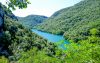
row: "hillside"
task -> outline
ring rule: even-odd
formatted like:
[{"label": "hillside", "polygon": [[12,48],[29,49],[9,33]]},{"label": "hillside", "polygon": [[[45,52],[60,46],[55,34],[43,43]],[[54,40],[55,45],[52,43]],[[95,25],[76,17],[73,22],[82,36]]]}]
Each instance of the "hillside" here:
[{"label": "hillside", "polygon": [[48,18],[46,16],[34,15],[28,15],[30,16],[22,17],[17,17],[20,23],[24,25],[26,27],[32,28],[37,25],[41,23]]},{"label": "hillside", "polygon": [[17,20],[17,17],[10,11],[12,10],[6,9],[8,8],[0,3],[0,37],[2,33],[2,29],[4,28],[4,16],[6,15],[10,17],[12,19]]},{"label": "hillside", "polygon": [[86,38],[87,35],[89,35],[88,33],[90,29],[95,28],[100,28],[100,6],[99,8],[100,4],[100,0],[85,0],[83,1],[82,1],[75,5],[74,6],[62,9],[56,12],[49,18],[44,22],[41,24],[35,27],[36,28],[43,31],[49,32],[55,34],[62,34],[60,35],[64,34],[65,38],[68,39],[72,39],[76,41],[79,40]]},{"label": "hillside", "polygon": [[[2,30],[2,35],[0,35],[0,63],[22,63],[20,59],[21,59],[21,58],[24,53],[28,53],[29,50],[30,51],[32,52],[30,54],[35,54],[37,55],[32,55],[32,56],[36,57],[34,56],[44,55],[41,57],[46,57],[51,58],[51,55],[52,57],[55,53],[56,49],[56,47],[53,43],[49,42],[45,39],[44,39],[31,31],[31,30],[25,27],[16,20],[14,19],[12,19],[12,17],[4,13],[3,19],[4,17],[4,22]],[[3,8],[5,7],[1,4],[3,6],[0,6],[0,10],[1,9],[3,9],[3,10],[2,11],[4,12],[7,8],[4,9]],[[23,62],[23,63],[27,63],[28,60],[25,61],[27,62]],[[23,60],[26,59],[28,58],[23,58],[25,59],[22,58]],[[35,58],[34,61],[37,61]],[[6,13],[10,14],[9,12]],[[28,63],[30,63],[29,61]],[[42,53],[39,53],[40,52]],[[40,54],[37,54],[38,53]],[[27,55],[28,56],[29,54]]]},{"label": "hillside", "polygon": [[[16,20],[18,19],[13,19],[14,15],[11,11],[9,13],[7,9],[8,8],[3,9],[4,7],[1,3],[0,10],[0,33],[0,63],[100,63],[100,6],[100,1],[98,0],[86,0],[79,3],[74,6],[67,8],[61,10],[57,12],[49,18],[46,21],[46,22],[37,27],[41,30],[50,32],[56,34],[64,34],[65,38],[70,40],[70,44],[68,44],[64,43],[64,46],[68,49],[60,49],[56,46],[62,45],[60,44],[64,42],[63,41],[55,43],[50,42],[45,39],[42,38],[44,37],[39,36],[31,31],[32,30],[28,28],[19,23],[20,22]],[[13,0],[14,2],[15,3],[18,1]],[[8,0],[11,1],[13,1],[12,0]],[[3,21],[3,25],[2,23]]]}]

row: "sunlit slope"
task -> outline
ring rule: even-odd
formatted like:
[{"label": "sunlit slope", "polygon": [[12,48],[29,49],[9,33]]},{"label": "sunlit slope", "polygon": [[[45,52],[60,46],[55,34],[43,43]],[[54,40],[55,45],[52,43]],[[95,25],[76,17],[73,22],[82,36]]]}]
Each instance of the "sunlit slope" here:
[{"label": "sunlit slope", "polygon": [[40,25],[35,27],[40,30],[49,32],[55,34],[64,34],[64,36],[68,39],[72,39],[73,37],[77,38],[77,37],[81,36],[80,39],[85,38],[83,37],[89,34],[87,34],[89,30],[90,29],[94,27],[98,28],[99,26],[100,28],[99,22],[100,24],[100,0],[85,0],[83,1],[82,1],[75,5],[74,6],[62,9],[54,13],[53,15]]}]

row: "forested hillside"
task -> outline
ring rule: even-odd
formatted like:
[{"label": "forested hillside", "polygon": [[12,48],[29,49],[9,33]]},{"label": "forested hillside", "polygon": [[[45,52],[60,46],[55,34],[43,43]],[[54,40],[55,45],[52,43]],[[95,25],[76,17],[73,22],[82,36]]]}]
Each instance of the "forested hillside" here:
[{"label": "forested hillside", "polygon": [[17,17],[19,21],[18,22],[22,24],[26,27],[32,28],[37,25],[41,23],[48,18],[46,16],[34,15],[28,15],[30,16],[22,17]]},{"label": "forested hillside", "polygon": [[[64,46],[67,48],[63,50],[57,47],[57,46],[62,45],[60,44],[64,41],[55,43],[50,42],[45,39],[42,38],[44,37],[39,36],[31,31],[28,27],[22,25],[17,19],[13,19],[13,17],[15,17],[9,9],[10,12],[5,12],[9,10],[1,4],[0,9],[0,24],[3,24],[1,25],[0,26],[0,63],[100,63],[100,0],[85,0],[71,7],[63,9],[59,11],[54,14],[43,23],[41,25],[34,27],[40,30],[49,32],[55,34],[59,34],[64,35],[64,36],[70,43],[68,44],[64,43]],[[16,4],[17,0],[8,0],[15,3],[12,4],[15,4],[17,6]],[[25,7],[25,5],[21,3],[19,6]],[[19,3],[21,2],[19,1],[18,1]],[[27,1],[29,0],[24,0]],[[4,24],[1,23],[3,22]],[[5,13],[2,13],[3,12]]]},{"label": "forested hillside", "polygon": [[65,60],[65,63],[90,63],[88,62],[93,63],[100,63],[100,0],[82,0],[82,1],[75,5],[74,6],[62,9],[56,12],[49,18],[44,22],[41,24],[35,27],[36,28],[43,31],[49,32],[55,34],[59,34],[64,36],[67,41],[68,39],[71,44],[66,45],[65,43],[67,49],[66,52],[63,52],[67,55],[64,60]]},{"label": "forested hillside", "polygon": [[[0,45],[1,51],[0,50],[0,55],[8,57],[8,58],[10,62],[14,62],[18,61],[21,57],[22,53],[24,53],[31,50],[33,52],[31,53],[30,54],[34,53],[32,54],[37,54],[38,51],[42,52],[40,53],[40,55],[43,51],[45,56],[46,55],[48,58],[50,54],[51,56],[55,53],[56,47],[53,43],[47,42],[47,40],[46,40],[32,32],[32,31],[26,28],[20,24],[16,21],[13,20],[6,16],[5,19],[5,24],[4,28],[3,35],[4,36],[0,37],[0,43],[1,41]],[[24,57],[23,61],[25,59]]]},{"label": "forested hillside", "polygon": [[75,5],[71,7],[67,8],[65,8],[56,12],[49,18],[44,22],[38,26],[34,27],[36,28],[43,31],[49,32],[55,34],[62,34],[60,35],[64,34],[65,38],[68,39],[73,39],[77,41],[78,40],[80,40],[86,38],[87,35],[89,35],[88,33],[90,29],[95,28],[100,28],[100,23],[99,25],[100,21],[100,6],[99,8],[100,4],[100,0],[84,0]]},{"label": "forested hillside", "polygon": [[[27,53],[28,55],[27,56],[30,54],[32,54],[32,56],[36,57],[35,56],[44,55],[46,57],[47,56],[48,58],[51,58],[51,56],[53,56],[55,53],[57,47],[53,43],[49,42],[47,40],[42,38],[43,38],[34,33],[31,30],[23,26],[22,24],[19,23],[17,20],[13,19],[9,16],[5,14],[5,13],[3,18],[4,18],[4,25],[3,25],[4,27],[2,28],[2,32],[0,32],[0,63],[29,63],[27,59],[25,62],[21,62],[21,60],[23,60],[27,58],[24,58],[20,60],[20,58],[25,56],[22,56],[24,53]],[[7,8],[4,9],[2,8],[5,7],[3,6],[2,3],[0,7],[1,9],[3,9],[2,11],[4,11],[7,10]],[[28,50],[29,52],[31,51],[31,53],[28,54]],[[31,61],[37,61],[35,58],[34,60]],[[7,12],[9,14],[9,12]],[[39,54],[37,54],[38,52]],[[34,56],[34,54],[36,55]],[[1,34],[1,33],[3,33]],[[42,52],[40,53],[40,52]],[[38,60],[38,61],[40,61]],[[20,61],[18,62],[18,61]],[[31,59],[30,59],[31,60]],[[33,63],[33,62],[32,63]]]}]

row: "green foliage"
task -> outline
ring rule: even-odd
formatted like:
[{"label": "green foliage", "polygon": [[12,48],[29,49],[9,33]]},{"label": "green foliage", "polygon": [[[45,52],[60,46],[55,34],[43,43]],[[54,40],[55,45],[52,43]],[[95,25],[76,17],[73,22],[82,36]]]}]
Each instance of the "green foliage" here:
[{"label": "green foliage", "polygon": [[18,9],[27,8],[27,5],[30,4],[29,0],[10,0],[6,1],[6,2],[8,6],[8,8],[10,8],[14,10],[15,10],[15,6],[16,7],[20,8]]},{"label": "green foliage", "polygon": [[[38,29],[41,29],[45,31],[51,32],[57,34],[62,34],[64,33],[65,38],[69,40],[70,40],[71,44],[65,44],[65,45],[67,49],[68,50],[64,50],[58,49],[54,43],[49,42],[31,31],[31,30],[26,28],[20,24],[19,23],[19,22],[13,20],[9,17],[5,15],[4,23],[5,23],[3,32],[1,33],[3,34],[1,38],[0,36],[0,49],[1,47],[0,54],[0,63],[37,63],[100,63],[100,22],[99,7],[100,1],[98,0],[86,0],[81,2],[80,3],[66,9],[66,8],[55,13],[53,16],[48,19],[47,18],[48,22],[47,21],[43,24],[40,25]],[[62,41],[57,44],[58,46],[64,42]],[[6,49],[7,53],[4,53],[4,52]],[[5,55],[5,57],[3,56],[1,55]],[[8,56],[7,54],[8,52]],[[6,57],[8,58],[5,58]]]},{"label": "green foliage", "polygon": [[[18,21],[15,21],[9,17],[5,15],[4,24],[5,22],[4,28],[3,35],[4,36],[0,37],[0,48],[2,45],[2,50],[4,50],[2,51],[1,50],[0,55],[5,55],[7,58],[8,56],[8,58],[10,62],[14,62],[18,61],[21,57],[22,54],[20,53],[25,52],[26,54],[28,50],[29,51],[31,49],[37,48],[37,51],[41,51],[45,52],[44,56],[46,54],[47,57],[52,56],[55,54],[56,47],[53,43],[49,42],[45,39],[44,39],[31,31],[31,30],[26,28],[20,24],[19,23]],[[6,50],[8,54],[7,56],[6,53],[2,54],[1,52],[2,52],[5,50]],[[39,54],[41,55],[40,52]],[[42,59],[41,60],[42,62]]]},{"label": "green foliage", "polygon": [[[31,49],[30,51],[22,53],[22,55],[18,62],[21,63],[100,63],[100,52],[99,54],[100,50],[100,43],[99,45],[100,41],[100,37],[99,37],[96,35],[91,35],[91,36],[84,40],[81,40],[77,43],[65,44],[67,49],[68,50],[62,50],[58,49],[54,50],[56,51],[54,55],[52,56],[50,56],[46,55],[45,51],[39,51],[35,48],[36,49]],[[93,38],[94,37],[96,38]],[[62,41],[61,42],[62,44]],[[59,44],[60,46],[60,43]]]},{"label": "green foliage", "polygon": [[34,15],[28,15],[30,16],[22,17],[18,17],[19,22],[18,20],[18,22],[25,26],[25,27],[32,28],[37,25],[43,22],[45,22],[43,21],[47,19],[47,17],[46,16]]},{"label": "green foliage", "polygon": [[3,56],[0,56],[0,63],[9,63],[8,59]]},{"label": "green foliage", "polygon": [[[67,63],[100,63],[100,52],[99,54],[100,50],[100,36],[96,33],[100,32],[100,29],[99,31],[94,34],[96,35],[92,34],[90,35],[92,36],[88,36],[87,39],[83,40],[79,40],[78,43],[71,42],[71,44],[65,44],[65,45],[67,49],[68,50],[64,50],[65,58],[64,56],[64,60],[63,63],[65,61]],[[92,29],[90,29],[90,31],[93,30],[94,28]],[[95,31],[96,30],[99,30],[97,29],[95,27]],[[91,32],[88,33],[90,34]],[[60,53],[62,52],[61,50]],[[56,52],[57,54],[57,51]]]},{"label": "green foliage", "polygon": [[[57,54],[57,50],[56,53],[58,57],[59,57],[63,56],[63,62],[68,63],[100,63],[100,52],[99,54],[100,50],[100,14],[99,16],[100,12],[99,13],[100,9],[100,1],[98,0],[85,0],[71,7],[63,9],[55,13],[43,23],[35,27],[35,28],[39,29],[43,31],[45,31],[56,34],[64,34],[64,37],[72,43],[67,45],[66,46],[67,50],[65,50],[63,54],[66,56],[61,55],[61,56],[58,55],[62,52],[59,53],[58,51],[59,54]],[[60,42],[58,45],[61,44]]]},{"label": "green foliage", "polygon": [[51,56],[46,55],[45,51],[39,51],[35,48],[33,49],[30,50],[30,51],[22,53],[21,59],[17,62],[20,63],[61,63],[61,60],[58,59],[54,57],[49,57]]},{"label": "green foliage", "polygon": [[99,34],[99,30],[94,28],[90,30],[90,34],[95,35]]},{"label": "green foliage", "polygon": [[99,28],[100,26],[100,6],[99,8],[100,4],[100,1],[98,0],[86,0],[82,1],[79,3],[71,7],[65,8],[56,12],[49,18],[44,22],[39,25],[34,28],[36,28],[43,31],[49,32],[55,34],[60,34],[64,35],[64,37],[68,40],[74,40],[72,41],[77,42],[79,40],[86,39],[89,34],[88,33],[90,29],[95,28]]}]

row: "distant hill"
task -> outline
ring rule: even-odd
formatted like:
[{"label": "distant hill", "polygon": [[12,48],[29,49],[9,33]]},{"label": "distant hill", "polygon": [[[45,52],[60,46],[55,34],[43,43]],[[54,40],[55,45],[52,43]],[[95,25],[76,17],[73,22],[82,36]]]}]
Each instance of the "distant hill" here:
[{"label": "distant hill", "polygon": [[31,28],[37,25],[38,24],[42,23],[46,18],[47,20],[47,17],[46,16],[34,15],[28,15],[30,16],[22,17],[18,17],[19,22],[25,26]]},{"label": "distant hill", "polygon": [[77,40],[81,39],[79,40],[86,38],[87,35],[89,35],[88,33],[90,29],[95,28],[99,28],[100,30],[100,0],[86,0],[82,1],[75,5],[74,6],[62,9],[56,12],[49,18],[44,22],[41,24],[35,27],[36,28],[43,31],[49,32],[55,34],[64,34],[65,38],[68,39],[72,39],[76,40],[77,38]]}]

